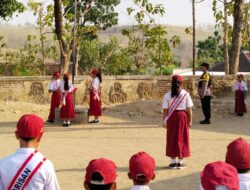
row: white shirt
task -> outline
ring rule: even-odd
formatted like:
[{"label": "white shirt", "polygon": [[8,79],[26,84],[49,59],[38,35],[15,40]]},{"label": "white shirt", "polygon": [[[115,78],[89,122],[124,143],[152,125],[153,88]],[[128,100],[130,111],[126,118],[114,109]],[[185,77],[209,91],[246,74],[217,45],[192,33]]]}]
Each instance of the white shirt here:
[{"label": "white shirt", "polygon": [[[75,88],[74,85],[69,83],[69,90],[67,92],[69,92],[69,93],[74,91]],[[62,82],[60,86],[60,90],[63,94],[64,93],[66,92],[64,89],[64,82]]]},{"label": "white shirt", "polygon": [[133,186],[131,190],[150,190],[149,186],[143,185],[137,185]]},{"label": "white shirt", "polygon": [[[180,98],[183,97],[184,94],[186,94],[186,95],[181,103],[177,108],[176,110],[186,110],[188,108],[192,108],[194,105],[189,93],[182,89],[179,95]],[[171,91],[167,93],[166,93],[163,100],[162,108],[164,109],[168,109],[174,100],[175,98],[174,96],[172,99],[171,95]],[[178,97],[176,101],[179,101],[180,100]]]},{"label": "white shirt", "polygon": [[240,89],[244,91],[247,91],[248,90],[247,85],[245,81],[241,81],[243,82],[236,82],[234,86],[234,90],[239,90]]},{"label": "white shirt", "polygon": [[100,79],[97,77],[95,77],[92,82],[92,86],[95,90],[99,90],[100,86]]},{"label": "white shirt", "polygon": [[[20,148],[13,154],[1,160],[0,161],[0,190],[7,190],[9,185],[19,169],[31,153],[35,151],[35,149],[31,148]],[[25,189],[26,190],[60,190],[55,172],[54,168],[52,164],[49,160],[46,160],[40,168],[35,174]]]},{"label": "white shirt", "polygon": [[246,174],[238,174],[240,186],[240,189],[238,190],[250,190],[250,174],[248,173]]},{"label": "white shirt", "polygon": [[52,80],[49,84],[48,89],[54,91],[58,90],[60,87],[62,82],[59,78],[58,80]]},{"label": "white shirt", "polygon": [[[218,186],[214,189],[217,190],[230,190],[228,187],[224,186]],[[205,189],[201,186],[203,185],[200,185],[200,190],[204,190]]]}]

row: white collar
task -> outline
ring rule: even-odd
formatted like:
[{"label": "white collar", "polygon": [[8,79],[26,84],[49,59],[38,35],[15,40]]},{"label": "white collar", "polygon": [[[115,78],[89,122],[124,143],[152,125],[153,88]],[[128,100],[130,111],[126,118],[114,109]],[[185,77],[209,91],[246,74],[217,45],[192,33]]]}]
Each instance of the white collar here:
[{"label": "white collar", "polygon": [[240,182],[241,181],[250,181],[250,173],[245,173],[247,174],[238,174]]},{"label": "white collar", "polygon": [[21,148],[17,149],[16,153],[19,154],[28,154],[33,152],[37,149],[33,148]]},{"label": "white collar", "polygon": [[131,190],[150,190],[149,186],[143,185],[134,185]]}]

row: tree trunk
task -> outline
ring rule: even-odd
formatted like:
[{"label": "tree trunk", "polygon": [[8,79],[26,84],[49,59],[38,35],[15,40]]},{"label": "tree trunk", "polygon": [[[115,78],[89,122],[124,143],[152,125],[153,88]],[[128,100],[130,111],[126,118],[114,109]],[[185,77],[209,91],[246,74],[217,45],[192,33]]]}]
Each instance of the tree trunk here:
[{"label": "tree trunk", "polygon": [[224,70],[225,68],[225,73],[226,75],[229,74],[229,62],[228,47],[228,18],[227,14],[228,14],[227,12],[228,8],[228,4],[227,0],[224,0],[224,35],[223,39],[224,43],[224,58],[225,66]]},{"label": "tree trunk", "polygon": [[62,75],[64,73],[65,73],[69,72],[70,56],[71,51],[69,47],[69,46],[64,39],[64,31],[63,12],[63,4],[62,0],[54,0],[54,8],[55,26],[55,32],[57,36],[59,43],[61,55],[61,59],[60,66]]},{"label": "tree trunk", "polygon": [[192,0],[192,7],[193,23],[193,75],[195,75],[196,63],[196,22],[195,7],[195,0]]},{"label": "tree trunk", "polygon": [[243,0],[235,0],[234,7],[234,11],[233,15],[234,19],[233,29],[232,42],[232,47],[230,52],[229,69],[229,74],[236,74],[238,73],[239,63],[240,54],[241,40],[241,34],[242,20],[243,22],[242,16],[242,12]]}]

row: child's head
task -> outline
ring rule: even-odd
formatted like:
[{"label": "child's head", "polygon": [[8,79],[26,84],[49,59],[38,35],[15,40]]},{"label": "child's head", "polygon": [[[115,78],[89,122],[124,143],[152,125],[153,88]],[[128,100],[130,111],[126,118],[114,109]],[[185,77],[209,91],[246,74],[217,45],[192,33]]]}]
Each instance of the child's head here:
[{"label": "child's head", "polygon": [[140,152],[132,156],[129,162],[129,170],[128,177],[133,180],[134,185],[146,185],[152,180],[155,178],[155,160],[148,154],[144,152]]},{"label": "child's head", "polygon": [[41,139],[44,132],[44,121],[39,117],[33,114],[26,114],[28,115],[23,115],[19,120],[16,127],[17,128],[15,134],[16,134],[16,138],[19,140],[20,144],[21,147],[23,148],[27,147],[28,148],[37,148],[39,144]]},{"label": "child's head", "polygon": [[237,80],[240,82],[244,80],[244,75],[243,74],[239,74],[238,76],[237,74]]},{"label": "child's head", "polygon": [[235,168],[229,164],[219,161],[217,162],[213,162],[206,165],[203,171],[200,176],[201,178],[201,190],[239,190],[239,181],[237,172]]},{"label": "child's head", "polygon": [[56,80],[60,78],[60,72],[54,72],[53,75],[53,79]]},{"label": "child's head", "polygon": [[117,175],[116,170],[116,166],[114,162],[110,160],[103,158],[99,158],[101,159],[98,159],[90,161],[89,165],[87,166],[86,171],[84,186],[86,190],[116,190],[116,179]]},{"label": "child's head", "polygon": [[226,161],[228,163],[234,166],[238,171],[238,173],[248,173],[250,170],[250,143],[246,140],[242,138],[239,138],[230,143],[227,148]]}]

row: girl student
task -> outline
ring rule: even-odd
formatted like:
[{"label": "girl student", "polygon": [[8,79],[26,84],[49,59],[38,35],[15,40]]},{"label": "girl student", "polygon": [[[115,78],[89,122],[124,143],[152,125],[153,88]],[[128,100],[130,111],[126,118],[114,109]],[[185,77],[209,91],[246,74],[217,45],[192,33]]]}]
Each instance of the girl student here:
[{"label": "girl student", "polygon": [[163,109],[163,126],[167,129],[166,156],[171,157],[171,162],[169,166],[170,169],[181,169],[185,167],[184,163],[183,158],[191,156],[190,155],[189,133],[189,129],[192,124],[192,111],[193,103],[189,93],[183,89],[182,90],[183,78],[177,74],[172,77],[172,82],[171,91],[165,94],[162,107]]}]

